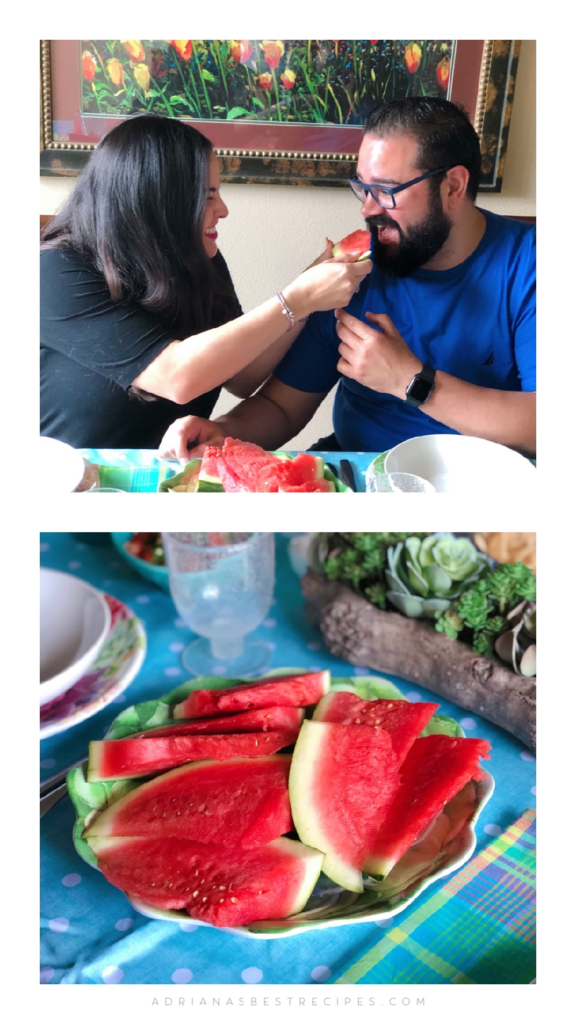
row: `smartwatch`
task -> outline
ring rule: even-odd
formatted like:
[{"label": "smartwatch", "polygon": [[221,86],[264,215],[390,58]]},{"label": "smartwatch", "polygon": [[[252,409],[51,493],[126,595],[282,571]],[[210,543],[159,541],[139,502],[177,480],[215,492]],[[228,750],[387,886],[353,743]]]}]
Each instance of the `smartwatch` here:
[{"label": "smartwatch", "polygon": [[417,408],[421,406],[429,399],[433,392],[435,387],[435,370],[427,364],[424,364],[422,370],[415,375],[406,389],[406,396],[405,400],[408,405]]}]

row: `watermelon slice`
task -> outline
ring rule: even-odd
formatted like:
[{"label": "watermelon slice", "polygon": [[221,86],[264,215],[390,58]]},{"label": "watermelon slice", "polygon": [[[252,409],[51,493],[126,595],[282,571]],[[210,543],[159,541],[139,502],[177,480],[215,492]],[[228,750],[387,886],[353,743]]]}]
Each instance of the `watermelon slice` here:
[{"label": "watermelon slice", "polygon": [[291,830],[292,822],[287,784],[291,758],[289,754],[275,754],[267,757],[251,759],[237,758],[221,762],[199,761],[166,772],[132,790],[97,816],[83,834],[86,839],[96,836],[139,836],[186,839],[230,847],[252,847],[266,843]]},{"label": "watermelon slice", "polygon": [[95,741],[90,742],[87,776],[88,782],[104,781],[110,779],[135,778],[162,772],[190,762],[209,759],[222,761],[240,757],[255,758],[269,755],[295,743],[299,730],[284,729],[261,733],[247,732],[238,734],[214,735],[191,735],[160,737],[145,737]]},{"label": "watermelon slice", "polygon": [[305,708],[274,706],[212,718],[185,720],[135,733],[128,738],[193,735],[219,735],[225,733],[236,733],[267,732],[271,730],[298,730],[304,717]]},{"label": "watermelon slice", "polygon": [[358,258],[356,262],[370,258],[371,238],[371,233],[367,230],[356,230],[345,237],[334,246],[331,253],[335,257],[341,255],[358,253]]},{"label": "watermelon slice", "polygon": [[322,853],[293,840],[280,838],[256,849],[232,849],[187,840],[176,843],[168,839],[122,837],[88,840],[101,870],[110,883],[151,905],[164,909],[186,909],[192,917],[221,927],[245,924],[258,919],[285,917],[299,912],[306,904],[320,873],[323,859]]},{"label": "watermelon slice", "polygon": [[286,706],[303,707],[315,704],[328,692],[330,685],[330,671],[324,671],[284,677],[278,676],[223,689],[203,689],[192,691],[184,701],[174,706],[173,717],[177,719],[188,718],[197,718],[275,706]]},{"label": "watermelon slice", "polygon": [[228,492],[255,491],[258,475],[263,466],[277,464],[278,458],[255,444],[230,438],[226,438],[222,447],[217,449],[207,448],[203,460],[203,464],[207,451],[209,460],[213,460],[224,488]]},{"label": "watermelon slice", "polygon": [[365,700],[350,692],[329,692],[318,704],[312,716],[312,720],[350,724],[365,725],[385,729],[389,732],[393,748],[400,766],[413,743],[439,706],[435,703],[412,703],[401,700]]},{"label": "watermelon slice", "polygon": [[480,758],[489,758],[490,744],[484,740],[468,738],[456,738],[438,734],[416,739],[400,769],[400,786],[393,801],[384,814],[373,846],[363,864],[364,871],[385,877],[401,857],[422,834],[445,805],[472,779],[480,780],[485,776],[479,766]]},{"label": "watermelon slice", "polygon": [[295,746],[289,780],[290,799],[295,826],[301,841],[326,853],[322,872],[344,888],[353,892],[363,892],[362,866],[368,852],[372,849],[381,824],[399,786],[399,774],[390,736],[386,730],[362,725],[352,725],[304,720]]},{"label": "watermelon slice", "polygon": [[255,486],[258,491],[271,492],[288,489],[288,486],[292,486],[324,481],[324,461],[322,457],[311,455],[307,453],[300,453],[293,459],[280,460],[277,456],[272,463],[266,464],[259,470]]}]

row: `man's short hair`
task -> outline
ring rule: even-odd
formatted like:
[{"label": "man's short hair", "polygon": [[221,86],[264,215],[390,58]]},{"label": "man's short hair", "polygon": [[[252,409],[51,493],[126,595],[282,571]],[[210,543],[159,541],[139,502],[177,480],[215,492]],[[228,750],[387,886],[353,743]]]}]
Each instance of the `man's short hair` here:
[{"label": "man's short hair", "polygon": [[[380,102],[369,112],[364,128],[364,133],[377,136],[398,135],[410,135],[418,141],[418,158],[423,170],[432,170],[438,167],[462,165],[470,172],[466,195],[474,202],[478,191],[481,168],[481,155],[479,138],[463,107],[444,99],[431,97],[409,97],[389,102]],[[439,179],[430,179],[433,183]]]}]

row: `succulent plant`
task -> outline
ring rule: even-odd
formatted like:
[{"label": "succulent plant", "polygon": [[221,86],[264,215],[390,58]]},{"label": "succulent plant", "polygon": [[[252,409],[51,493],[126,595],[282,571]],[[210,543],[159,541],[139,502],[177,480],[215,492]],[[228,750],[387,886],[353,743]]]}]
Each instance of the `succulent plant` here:
[{"label": "succulent plant", "polygon": [[494,648],[499,657],[512,665],[516,673],[530,677],[536,675],[536,606],[534,602],[523,601],[508,613],[506,619],[510,627],[498,637],[494,644]]},{"label": "succulent plant", "polygon": [[489,558],[478,550],[469,539],[455,536],[449,533],[436,533],[422,539],[412,536],[388,549],[388,568],[385,573],[387,599],[404,614],[410,617],[434,617],[449,610],[465,588],[478,579],[491,564]]}]

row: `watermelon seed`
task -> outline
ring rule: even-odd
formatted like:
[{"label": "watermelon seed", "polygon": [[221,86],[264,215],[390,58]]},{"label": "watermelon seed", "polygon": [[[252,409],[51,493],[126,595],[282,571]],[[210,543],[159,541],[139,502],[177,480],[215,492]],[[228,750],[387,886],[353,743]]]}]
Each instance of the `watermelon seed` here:
[{"label": "watermelon seed", "polygon": [[231,897],[231,902],[233,903],[237,903],[237,899],[235,897]]},{"label": "watermelon seed", "polygon": [[193,897],[197,897],[199,895],[199,891],[197,890],[192,893]]},{"label": "watermelon seed", "polygon": [[221,885],[222,886],[219,886],[220,891],[225,891],[226,887]]},{"label": "watermelon seed", "polygon": [[224,901],[223,898],[220,898],[219,903],[222,903]]},{"label": "watermelon seed", "polygon": [[207,901],[207,896],[203,896],[205,897],[202,897],[202,901]]},{"label": "watermelon seed", "polygon": [[377,725],[381,724],[381,721],[382,720],[378,719],[374,721],[374,725]]},{"label": "watermelon seed", "polygon": [[360,724],[361,722],[360,718],[356,719],[354,724]]},{"label": "watermelon seed", "polygon": [[255,740],[255,744],[257,747],[258,743],[258,740]]}]

